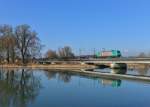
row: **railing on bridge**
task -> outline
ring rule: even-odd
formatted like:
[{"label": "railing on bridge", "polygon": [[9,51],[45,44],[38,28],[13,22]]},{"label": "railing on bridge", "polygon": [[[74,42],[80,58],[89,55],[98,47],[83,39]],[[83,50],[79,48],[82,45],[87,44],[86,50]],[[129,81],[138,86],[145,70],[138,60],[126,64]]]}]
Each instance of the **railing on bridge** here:
[{"label": "railing on bridge", "polygon": [[104,58],[98,58],[100,59],[93,58],[89,58],[91,59],[73,59],[61,60],[57,59],[53,60],[40,60],[37,62],[41,64],[45,64],[60,63],[64,63],[69,62],[67,63],[71,62],[69,63],[73,62],[76,62],[81,63],[79,62],[90,63],[137,63],[150,64],[150,58],[106,58],[108,59]]}]

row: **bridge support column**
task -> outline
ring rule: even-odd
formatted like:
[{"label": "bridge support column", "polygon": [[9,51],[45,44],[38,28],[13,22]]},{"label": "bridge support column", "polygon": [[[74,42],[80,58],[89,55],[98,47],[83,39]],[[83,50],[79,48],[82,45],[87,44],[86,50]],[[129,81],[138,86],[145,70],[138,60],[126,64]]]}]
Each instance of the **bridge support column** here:
[{"label": "bridge support column", "polygon": [[112,63],[111,65],[110,63],[110,68],[115,69],[127,69],[127,64],[125,63]]},{"label": "bridge support column", "polygon": [[55,62],[51,62],[52,66],[53,65],[57,64]]},{"label": "bridge support column", "polygon": [[87,63],[84,62],[80,62],[81,65],[85,65]]}]

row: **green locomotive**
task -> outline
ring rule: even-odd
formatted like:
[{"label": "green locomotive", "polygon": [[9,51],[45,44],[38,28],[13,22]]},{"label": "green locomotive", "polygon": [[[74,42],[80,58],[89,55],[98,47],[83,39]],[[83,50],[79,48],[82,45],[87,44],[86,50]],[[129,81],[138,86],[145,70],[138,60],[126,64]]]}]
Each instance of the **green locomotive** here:
[{"label": "green locomotive", "polygon": [[96,55],[97,58],[110,58],[108,57],[113,58],[117,58],[122,56],[120,51],[118,50],[113,50],[109,51],[106,51],[98,52]]}]

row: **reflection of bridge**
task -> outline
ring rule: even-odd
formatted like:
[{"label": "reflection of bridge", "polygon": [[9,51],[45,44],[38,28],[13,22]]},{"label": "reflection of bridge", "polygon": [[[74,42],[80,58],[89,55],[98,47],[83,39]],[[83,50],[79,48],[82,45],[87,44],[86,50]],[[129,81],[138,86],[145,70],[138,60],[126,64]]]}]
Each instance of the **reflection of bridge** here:
[{"label": "reflection of bridge", "polygon": [[103,86],[109,86],[116,87],[120,87],[121,86],[121,82],[123,82],[119,79],[102,79],[101,77],[102,82],[101,80]]},{"label": "reflection of bridge", "polygon": [[82,74],[85,75],[89,75],[93,77],[97,77],[109,79],[122,80],[123,79],[128,80],[139,81],[143,82],[141,81],[145,82],[148,82],[149,84],[150,80],[150,77],[148,76],[139,76],[133,75],[123,74],[119,74],[105,73],[99,72],[85,71],[76,71],[77,74],[77,72]]}]

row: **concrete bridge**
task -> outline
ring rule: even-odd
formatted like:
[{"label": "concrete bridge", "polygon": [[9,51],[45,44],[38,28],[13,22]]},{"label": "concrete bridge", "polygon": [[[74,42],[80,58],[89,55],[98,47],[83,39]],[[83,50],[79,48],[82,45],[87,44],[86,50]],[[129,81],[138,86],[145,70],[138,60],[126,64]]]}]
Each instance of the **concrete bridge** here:
[{"label": "concrete bridge", "polygon": [[112,68],[116,66],[119,67],[126,67],[128,63],[129,64],[150,64],[150,58],[112,58],[110,59],[81,59],[83,60],[79,59],[65,60],[64,61],[56,60],[43,61],[39,61],[39,63],[46,64],[64,64],[71,63],[76,64],[74,63],[83,64],[98,65],[107,65],[112,67]]},{"label": "concrete bridge", "polygon": [[150,64],[150,60],[89,60],[85,61],[81,61],[84,63],[91,64],[89,63],[93,64],[91,63],[96,64],[107,64],[116,63],[120,63],[133,64]]},{"label": "concrete bridge", "polygon": [[111,68],[127,68],[127,65],[132,64],[150,64],[150,59],[127,59],[123,58],[125,59],[100,59],[102,60],[96,59],[83,61],[82,64],[86,64],[99,65],[106,65],[110,67]]},{"label": "concrete bridge", "polygon": [[134,64],[150,64],[150,58],[112,58],[110,59],[83,59],[79,60],[81,59],[77,59],[63,60],[54,60],[40,61],[37,62],[41,63],[48,63],[46,64],[51,63],[70,63],[68,62],[73,63],[80,63],[91,64],[89,63],[93,64],[91,63],[96,64],[104,64],[119,63]]}]

